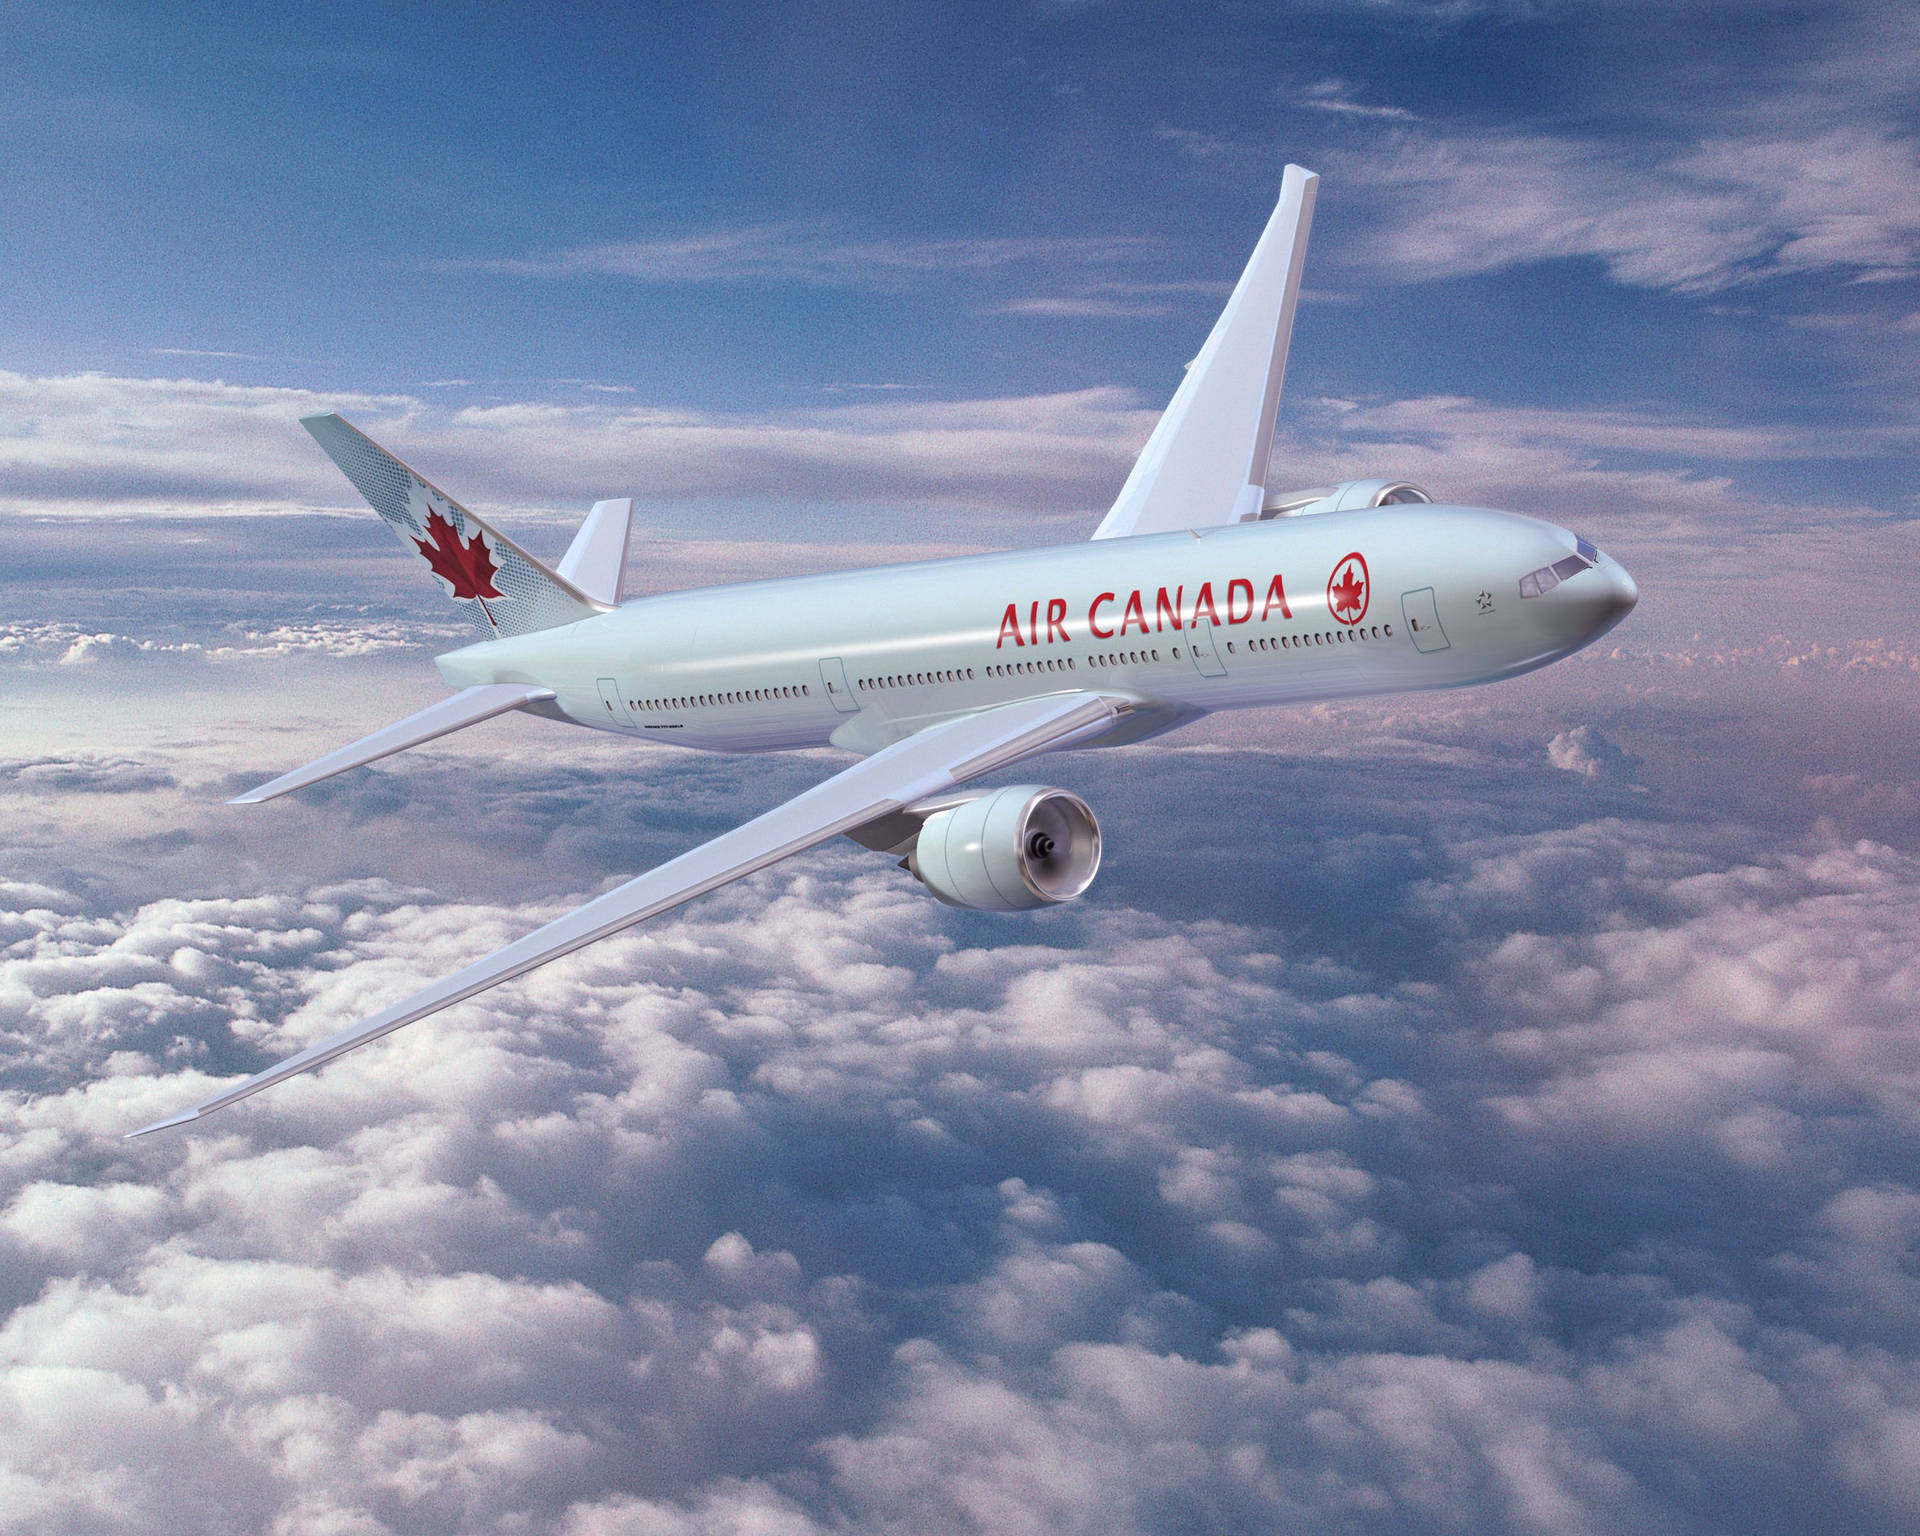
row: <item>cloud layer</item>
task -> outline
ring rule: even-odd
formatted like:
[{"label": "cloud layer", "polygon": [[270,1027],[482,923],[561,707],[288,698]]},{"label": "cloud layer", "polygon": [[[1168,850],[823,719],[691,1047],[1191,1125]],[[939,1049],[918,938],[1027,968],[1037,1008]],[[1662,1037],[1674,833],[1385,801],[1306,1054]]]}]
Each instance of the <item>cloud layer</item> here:
[{"label": "cloud layer", "polygon": [[[611,493],[633,494],[650,503],[708,508],[691,519],[705,527],[738,502],[972,508],[997,518],[996,534],[1030,526],[1030,537],[1074,538],[1111,499],[1159,408],[1112,386],[1035,397],[938,401],[896,396],[755,416],[660,408],[604,397],[585,403],[502,402],[449,409],[412,396],[342,395],[204,380],[0,374],[0,469],[7,476],[9,510],[50,514],[112,510],[237,514],[358,505],[297,424],[300,416],[338,408],[457,497],[483,508],[574,508]],[[1308,485],[1388,472],[1424,481],[1440,499],[1516,507],[1562,518],[1585,510],[1657,523],[1714,523],[1734,538],[1756,523],[1805,522],[1805,505],[1788,505],[1766,468],[1901,460],[1912,451],[1912,429],[1892,425],[1836,437],[1824,428],[1732,422],[1648,407],[1597,409],[1504,406],[1454,395],[1391,400],[1296,400],[1273,457],[1275,483]],[[1893,510],[1836,497],[1822,512],[1845,517]]]},{"label": "cloud layer", "polygon": [[[829,850],[574,958],[210,1121],[202,1135],[127,1145],[119,1133],[526,928],[569,888],[636,866],[782,788],[736,765],[547,742],[518,760],[422,753],[287,811],[289,842],[265,818],[237,845],[173,786],[210,762],[23,764],[0,788],[6,803],[129,804],[186,832],[199,895],[132,896],[147,878],[103,843],[90,883],[29,848],[34,875],[0,888],[0,1273],[6,1274],[3,1524],[39,1531],[216,1528],[463,1531],[1233,1529],[1435,1530],[1792,1529],[1839,1514],[1852,1529],[1904,1529],[1920,1510],[1909,1450],[1919,1415],[1909,1166],[1920,1068],[1907,1028],[1920,955],[1914,854],[1823,829],[1814,786],[1792,819],[1738,822],[1617,780],[1646,724],[1543,731],[1539,703],[1513,702],[1470,749],[1383,706],[1261,751],[1171,746],[1060,758],[1052,771],[1102,809],[1114,854],[1092,901],[1034,923],[949,913],[857,850]],[[440,840],[472,895],[407,885]],[[302,874],[346,846],[372,874]],[[260,847],[280,848],[277,878],[239,872]]]}]

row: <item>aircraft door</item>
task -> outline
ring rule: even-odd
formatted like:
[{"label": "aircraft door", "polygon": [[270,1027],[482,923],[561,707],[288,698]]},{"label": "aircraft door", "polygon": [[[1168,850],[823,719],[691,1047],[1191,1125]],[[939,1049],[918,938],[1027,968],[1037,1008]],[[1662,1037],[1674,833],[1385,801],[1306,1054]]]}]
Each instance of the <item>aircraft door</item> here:
[{"label": "aircraft door", "polygon": [[857,713],[860,707],[849,684],[842,659],[837,656],[820,660],[819,671],[828,697],[837,711],[843,714]]},{"label": "aircraft door", "polygon": [[1437,652],[1450,648],[1450,643],[1438,619],[1434,590],[1428,587],[1402,594],[1403,615],[1417,649],[1422,653]]},{"label": "aircraft door", "polygon": [[1212,678],[1226,677],[1227,673],[1218,653],[1212,622],[1197,615],[1188,626],[1189,649],[1195,666],[1202,675]]},{"label": "aircraft door", "polygon": [[598,680],[599,692],[605,709],[607,722],[617,728],[626,729],[636,729],[635,722],[620,691],[616,678],[603,677]]}]

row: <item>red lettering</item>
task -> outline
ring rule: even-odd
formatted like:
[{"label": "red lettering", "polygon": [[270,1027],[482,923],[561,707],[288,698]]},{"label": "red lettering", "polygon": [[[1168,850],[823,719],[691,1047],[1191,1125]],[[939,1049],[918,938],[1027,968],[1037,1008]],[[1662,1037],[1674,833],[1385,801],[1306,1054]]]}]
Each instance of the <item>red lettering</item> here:
[{"label": "red lettering", "polygon": [[1030,605],[1029,624],[1029,642],[1038,645],[1037,619],[1038,613],[1038,599]]},{"label": "red lettering", "polygon": [[1127,634],[1129,624],[1137,624],[1142,634],[1148,633],[1148,628],[1144,615],[1141,593],[1137,589],[1130,594],[1119,633],[1123,637]]},{"label": "red lettering", "polygon": [[[1234,625],[1243,624],[1252,618],[1254,599],[1252,583],[1247,579],[1237,578],[1229,582],[1229,601],[1228,623]],[[1237,606],[1239,595],[1244,590],[1246,608],[1244,613],[1239,613]]]},{"label": "red lettering", "polygon": [[1292,615],[1287,602],[1282,576],[1276,572],[1271,581],[1261,615],[1264,622],[1273,607],[1277,603],[1284,618],[1291,619]]},{"label": "red lettering", "polygon": [[996,649],[1000,649],[1010,634],[1018,648],[1025,643],[1022,637],[1016,607],[1013,603],[1009,603],[1001,623],[999,637],[996,642]]},{"label": "red lettering", "polygon": [[1173,629],[1179,630],[1183,627],[1180,614],[1184,589],[1181,585],[1171,605],[1164,587],[1158,589],[1155,624],[1156,633],[1163,630],[1169,621]]},{"label": "red lettering", "polygon": [[1066,600],[1056,598],[1049,600],[1047,613],[1048,629],[1048,643],[1053,643],[1057,631],[1058,637],[1061,641],[1070,642],[1071,638],[1063,622],[1067,611]]},{"label": "red lettering", "polygon": [[1220,623],[1213,599],[1211,582],[1206,582],[1198,591],[1194,608],[1189,623],[1196,623],[1203,606],[1211,623],[1216,626]]},{"label": "red lettering", "polygon": [[1099,627],[1096,614],[1101,605],[1116,600],[1116,594],[1107,591],[1095,599],[1089,610],[1088,619],[1088,627],[1095,637],[1103,639],[1112,638],[1114,633],[1110,630],[1104,630]]}]

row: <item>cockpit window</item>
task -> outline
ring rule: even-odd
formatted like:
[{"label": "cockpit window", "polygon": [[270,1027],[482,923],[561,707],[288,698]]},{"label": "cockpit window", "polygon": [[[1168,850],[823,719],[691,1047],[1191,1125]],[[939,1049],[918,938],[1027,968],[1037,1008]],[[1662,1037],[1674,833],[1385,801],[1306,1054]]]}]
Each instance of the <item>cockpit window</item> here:
[{"label": "cockpit window", "polygon": [[1597,548],[1581,537],[1576,541],[1577,552],[1525,576],[1519,580],[1519,594],[1521,598],[1533,598],[1551,590],[1561,582],[1597,564],[1599,556]]}]

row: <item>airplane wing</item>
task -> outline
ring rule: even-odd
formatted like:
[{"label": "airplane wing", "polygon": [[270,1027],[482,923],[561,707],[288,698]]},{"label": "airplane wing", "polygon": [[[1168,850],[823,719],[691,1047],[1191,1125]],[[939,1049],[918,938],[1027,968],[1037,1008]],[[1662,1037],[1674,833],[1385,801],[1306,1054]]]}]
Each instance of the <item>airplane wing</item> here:
[{"label": "airplane wing", "polygon": [[1319,177],[1297,165],[1286,166],[1278,204],[1223,312],[1149,439],[1114,504],[1092,537],[1098,539],[1227,525],[1259,518]]},{"label": "airplane wing", "polygon": [[469,687],[410,716],[231,799],[228,804],[259,804],[515,709],[556,697],[552,690],[523,684],[485,684]]},{"label": "airplane wing", "polygon": [[876,819],[1031,756],[1097,735],[1125,711],[1125,705],[1086,692],[1076,692],[1008,704],[937,724],[870,756],[794,799],[595,899],[419,992],[180,1113],[128,1134],[138,1136],[191,1122],[568,953]]}]

